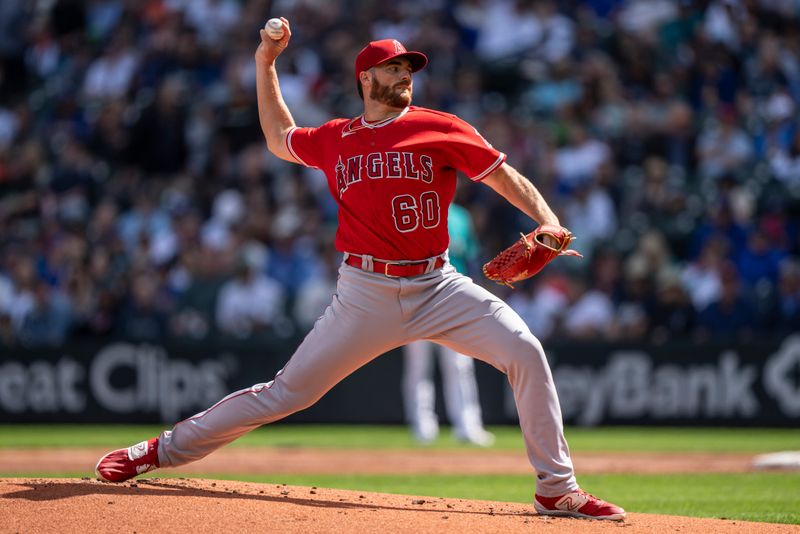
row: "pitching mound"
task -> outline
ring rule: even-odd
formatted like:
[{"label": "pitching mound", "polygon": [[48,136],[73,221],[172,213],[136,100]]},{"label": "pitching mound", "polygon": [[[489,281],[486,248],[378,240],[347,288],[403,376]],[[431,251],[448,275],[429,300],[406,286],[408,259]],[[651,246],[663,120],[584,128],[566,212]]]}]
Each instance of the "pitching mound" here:
[{"label": "pitching mound", "polygon": [[624,523],[549,518],[536,515],[530,506],[524,504],[408,496],[279,485],[191,479],[152,479],[117,485],[87,479],[0,479],[0,532],[59,532],[63,533],[112,532],[169,532],[173,534],[198,532],[382,532],[386,533],[433,532],[441,533],[486,532],[519,533],[542,532],[615,532],[622,526],[627,533],[721,532],[776,533],[800,532],[797,526],[631,513]]}]

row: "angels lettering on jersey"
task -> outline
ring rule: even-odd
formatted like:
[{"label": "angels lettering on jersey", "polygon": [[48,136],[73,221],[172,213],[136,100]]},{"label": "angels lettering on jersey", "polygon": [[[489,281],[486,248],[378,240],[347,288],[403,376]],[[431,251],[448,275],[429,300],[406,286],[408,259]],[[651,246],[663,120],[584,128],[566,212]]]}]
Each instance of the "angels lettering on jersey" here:
[{"label": "angels lettering on jersey", "polygon": [[361,182],[365,179],[375,180],[382,179],[401,179],[418,180],[430,184],[433,180],[433,159],[428,155],[411,152],[388,151],[390,152],[372,152],[365,155],[358,155],[343,159],[340,154],[335,168],[337,188],[340,199],[351,185]]},{"label": "angels lettering on jersey", "polygon": [[460,171],[474,181],[481,181],[501,165],[506,156],[490,146],[471,125],[451,114],[410,106],[395,116],[370,124],[363,117],[334,119],[316,128],[292,128],[286,136],[287,150],[298,163],[322,170],[326,176],[328,187],[337,204],[336,248],[340,251],[398,261],[426,259],[442,254],[448,247],[447,210],[456,190],[456,173]]}]

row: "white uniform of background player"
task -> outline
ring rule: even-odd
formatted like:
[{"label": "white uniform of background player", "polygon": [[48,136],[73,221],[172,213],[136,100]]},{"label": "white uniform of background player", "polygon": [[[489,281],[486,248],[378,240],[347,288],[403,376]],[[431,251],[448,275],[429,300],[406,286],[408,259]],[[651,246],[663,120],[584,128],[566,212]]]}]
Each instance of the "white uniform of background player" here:
[{"label": "white uniform of background player", "polygon": [[[435,352],[439,353],[439,367],[442,375],[444,399],[447,416],[453,427],[454,435],[457,440],[481,446],[492,446],[495,437],[484,429],[473,359],[444,346],[421,340],[404,345],[404,371],[402,385],[405,413],[413,435],[418,442],[428,444],[437,438],[439,430],[438,417],[435,410],[435,398],[434,368]],[[450,237],[449,260],[458,271],[467,274],[471,263],[477,256],[477,245],[469,212],[456,204],[451,204],[448,213],[448,229]]]}]

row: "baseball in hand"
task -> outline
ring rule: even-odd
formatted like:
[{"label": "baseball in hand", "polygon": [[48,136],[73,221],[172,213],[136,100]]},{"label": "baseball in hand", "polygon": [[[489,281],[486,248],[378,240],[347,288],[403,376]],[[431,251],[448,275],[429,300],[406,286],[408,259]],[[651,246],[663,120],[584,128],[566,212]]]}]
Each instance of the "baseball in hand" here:
[{"label": "baseball in hand", "polygon": [[267,21],[265,25],[265,29],[269,37],[274,40],[280,40],[284,35],[283,22],[278,18],[272,18]]}]

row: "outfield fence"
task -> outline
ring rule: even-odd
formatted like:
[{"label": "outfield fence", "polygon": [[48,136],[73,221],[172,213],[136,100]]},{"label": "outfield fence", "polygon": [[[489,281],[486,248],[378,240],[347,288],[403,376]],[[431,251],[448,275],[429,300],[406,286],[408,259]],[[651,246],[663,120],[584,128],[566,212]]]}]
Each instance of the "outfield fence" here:
[{"label": "outfield fence", "polygon": [[[700,344],[676,341],[658,345],[628,344],[553,344],[546,347],[561,401],[565,423],[587,426],[636,424],[641,425],[797,426],[800,422],[800,334],[784,338],[744,344]],[[286,361],[301,339],[273,339],[257,343],[154,344],[125,341],[69,345],[62,348],[0,351],[0,423],[63,422],[172,423],[202,410],[234,390],[270,380]],[[400,384],[402,361],[398,349],[375,360],[343,381],[312,407],[287,419],[294,422],[335,423],[401,423],[403,418]],[[478,361],[477,373],[485,422],[492,424],[516,424],[516,409],[504,375]],[[441,396],[437,407],[443,413]]]}]

